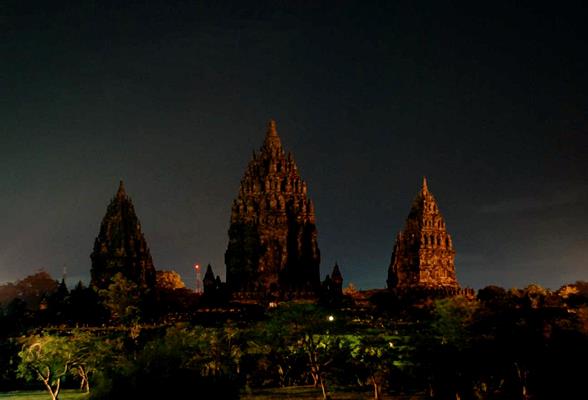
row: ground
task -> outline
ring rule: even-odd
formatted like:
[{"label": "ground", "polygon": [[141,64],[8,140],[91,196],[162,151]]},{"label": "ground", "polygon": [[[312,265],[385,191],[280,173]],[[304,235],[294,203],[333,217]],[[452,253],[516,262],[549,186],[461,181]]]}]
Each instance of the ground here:
[{"label": "ground", "polygon": [[[297,387],[291,387],[272,389],[258,390],[254,391],[250,394],[244,394],[240,400],[318,400],[322,400],[322,394],[320,389],[309,386],[299,386]],[[359,400],[372,399],[374,394],[369,390],[363,391],[351,390],[343,388],[333,388],[330,392],[331,400]],[[383,396],[382,400],[422,400],[424,397],[416,395],[414,396]]]},{"label": "ground", "polygon": [[[293,387],[259,390],[253,391],[252,393],[243,395],[241,400],[322,400],[322,395],[320,389],[303,385],[302,387]],[[0,400],[45,400],[50,399],[49,393],[42,391],[19,391],[17,392],[0,393]],[[373,398],[372,393],[368,390],[360,392],[356,390],[351,391],[344,388],[334,388],[330,394],[332,400],[363,400]],[[60,400],[87,400],[88,396],[76,390],[63,390],[60,395]],[[420,400],[425,397],[417,396],[383,396],[382,400]]]},{"label": "ground", "polygon": [[[48,392],[44,391],[18,391],[12,392],[0,393],[0,400],[47,400],[51,398]],[[60,400],[88,400],[88,395],[81,393],[77,390],[63,390],[60,394]]]}]

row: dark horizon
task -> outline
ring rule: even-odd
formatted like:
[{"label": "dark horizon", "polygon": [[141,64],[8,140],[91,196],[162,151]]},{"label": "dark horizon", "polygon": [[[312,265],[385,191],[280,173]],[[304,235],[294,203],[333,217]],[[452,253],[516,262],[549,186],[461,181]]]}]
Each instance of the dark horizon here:
[{"label": "dark horizon", "polygon": [[56,278],[67,267],[69,285],[80,279],[89,282],[91,248],[107,206],[122,178],[135,207],[157,268],[179,271],[188,286],[194,287],[193,264],[209,264],[223,277],[231,205],[252,152],[262,146],[267,120],[274,118],[285,150],[292,152],[315,204],[322,277],[338,262],[345,282],[363,288],[383,288],[396,234],[402,227],[425,175],[455,243],[457,276],[461,286],[479,288],[492,284],[518,288],[534,283],[554,289],[577,280],[588,280],[588,161],[587,157],[588,61],[583,3],[549,8],[534,4],[478,6],[432,5],[427,7],[379,2],[367,6],[360,1],[259,3],[251,5],[222,1],[212,3],[132,1],[127,4],[83,2],[72,7],[11,3],[0,10],[0,26],[5,34],[0,50],[10,62],[0,64],[1,106],[0,148],[3,222],[0,232],[0,282],[15,281],[43,267]]}]

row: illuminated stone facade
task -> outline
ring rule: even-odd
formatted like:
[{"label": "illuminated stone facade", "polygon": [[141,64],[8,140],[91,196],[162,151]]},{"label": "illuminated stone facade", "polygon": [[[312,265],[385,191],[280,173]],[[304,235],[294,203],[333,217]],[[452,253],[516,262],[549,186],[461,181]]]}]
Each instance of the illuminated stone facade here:
[{"label": "illuminated stone facade", "polygon": [[227,272],[227,285],[234,298],[243,299],[275,297],[282,298],[309,297],[316,293],[320,285],[319,266],[320,260],[313,202],[307,197],[307,185],[302,179],[292,155],[284,152],[274,121],[269,121],[266,137],[260,151],[254,153],[242,179],[237,197],[233,202],[229,233],[229,242],[225,257]]},{"label": "illuminated stone facade", "polygon": [[445,290],[451,292],[455,289],[459,289],[459,285],[456,279],[454,262],[455,254],[451,237],[447,231],[444,219],[440,212],[435,199],[428,189],[426,180],[424,178],[422,188],[414,200],[404,228],[397,236],[388,273],[388,289],[420,289],[427,288]]},{"label": "illuminated stone facade", "polygon": [[147,243],[141,230],[140,223],[135,213],[134,207],[124,188],[123,182],[121,180],[118,191],[110,203],[101,224],[99,234],[95,240],[94,247],[91,257],[92,262],[91,275],[91,285],[99,289],[107,288],[113,276],[119,272],[123,274],[125,278],[137,284],[140,290],[144,291],[153,289],[156,281],[156,273]]}]

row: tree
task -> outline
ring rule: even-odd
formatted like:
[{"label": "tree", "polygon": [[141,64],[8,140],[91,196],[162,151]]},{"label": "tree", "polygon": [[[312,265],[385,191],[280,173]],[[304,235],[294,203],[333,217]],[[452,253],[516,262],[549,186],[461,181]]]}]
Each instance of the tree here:
[{"label": "tree", "polygon": [[234,327],[230,326],[225,326],[224,328],[214,329],[204,329],[198,332],[199,339],[198,344],[198,348],[190,362],[193,365],[199,366],[202,376],[220,377],[221,376],[237,376],[240,372],[240,362],[243,354],[244,344],[240,339],[240,331]]},{"label": "tree", "polygon": [[101,303],[99,294],[92,288],[85,287],[80,280],[77,285],[71,291],[67,302],[66,315],[66,319],[71,323],[84,323],[97,324],[107,319],[108,317],[108,311]]},{"label": "tree", "polygon": [[11,283],[5,283],[7,284],[0,285],[0,306],[5,306],[18,297],[18,289],[15,284]]},{"label": "tree", "polygon": [[59,283],[55,280],[45,270],[41,270],[20,280],[13,284],[9,283],[0,286],[0,305],[6,305],[18,298],[25,302],[29,310],[38,310],[40,304],[42,300],[47,298],[53,294],[59,288]]},{"label": "tree", "polygon": [[522,296],[524,299],[526,307],[527,306],[535,309],[540,308],[545,304],[547,297],[551,295],[550,291],[536,284],[531,284],[526,287],[522,292]]},{"label": "tree", "polygon": [[450,344],[458,348],[462,348],[466,346],[470,336],[468,328],[472,321],[478,306],[477,302],[469,300],[463,297],[455,297],[435,301],[433,328],[442,344]]},{"label": "tree", "polygon": [[385,383],[387,378],[395,368],[402,368],[411,365],[407,355],[411,348],[407,343],[407,337],[403,337],[391,334],[385,329],[377,329],[371,328],[352,335],[345,335],[345,346],[349,348],[349,352],[351,359],[360,378],[369,382],[373,386],[374,399],[381,399],[382,392],[382,388]]},{"label": "tree", "polygon": [[311,304],[291,304],[282,305],[273,313],[272,317],[265,327],[268,335],[266,338],[273,342],[275,346],[287,351],[293,360],[302,354],[306,359],[306,365],[315,387],[320,387],[322,391],[324,400],[328,398],[328,391],[326,373],[340,349],[340,339],[334,330],[338,327],[337,319],[325,310]]},{"label": "tree", "polygon": [[207,398],[231,399],[239,397],[239,380],[235,378],[238,370],[238,360],[240,356],[236,348],[241,346],[235,330],[214,328],[190,327],[182,324],[167,329],[163,336],[156,336],[142,347],[131,352],[129,348],[120,348],[114,354],[112,350],[108,359],[100,362],[101,371],[96,374],[96,382],[92,394],[92,398],[114,400],[135,398],[139,399],[184,398],[186,393],[197,388],[198,395]]},{"label": "tree", "polygon": [[185,288],[185,284],[179,274],[175,271],[168,271],[160,270],[156,272],[156,288],[159,290],[172,290],[181,289]]},{"label": "tree", "polygon": [[0,336],[14,334],[23,330],[29,325],[32,319],[31,314],[27,309],[26,303],[21,298],[15,298],[4,307],[3,314],[4,319],[2,324],[0,324]]},{"label": "tree", "polygon": [[62,381],[76,361],[74,349],[73,345],[69,338],[56,336],[41,336],[35,335],[26,339],[23,345],[23,348],[19,354],[20,359],[20,363],[18,367],[18,375],[28,380],[40,380],[44,385],[53,400],[58,400]]},{"label": "tree", "polygon": [[141,300],[138,285],[130,280],[126,279],[122,273],[117,273],[112,279],[110,284],[107,289],[103,289],[99,290],[99,294],[103,301],[103,303],[110,312],[112,319],[124,324],[130,324],[138,322],[140,315],[140,302]]},{"label": "tree", "polygon": [[[0,392],[5,392],[15,390],[17,390],[22,382],[17,377],[15,367],[18,363],[18,354],[20,350],[20,346],[15,339],[5,339],[0,334]],[[4,323],[4,322],[0,316],[0,325]]]},{"label": "tree", "polygon": [[471,371],[475,366],[468,357],[471,353],[472,341],[471,328],[478,306],[478,302],[462,297],[452,297],[434,301],[430,316],[426,317],[423,326],[419,327],[417,351],[417,358],[419,366],[428,378],[428,390],[431,397],[446,398],[464,398],[469,397],[472,390],[471,377]]},{"label": "tree", "polygon": [[109,341],[104,338],[98,338],[87,332],[74,330],[69,337],[70,345],[73,346],[73,358],[71,371],[77,375],[80,381],[80,390],[86,393],[90,393],[90,380],[95,373],[106,363],[107,359],[112,352],[113,348]]}]

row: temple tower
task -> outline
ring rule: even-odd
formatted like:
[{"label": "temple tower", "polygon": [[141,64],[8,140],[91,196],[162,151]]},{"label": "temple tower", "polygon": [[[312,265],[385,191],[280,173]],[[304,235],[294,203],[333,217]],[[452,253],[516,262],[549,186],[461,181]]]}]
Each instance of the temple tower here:
[{"label": "temple tower", "polygon": [[427,289],[445,289],[450,290],[459,289],[459,285],[456,279],[454,262],[455,254],[451,237],[447,232],[445,222],[440,212],[435,199],[428,188],[426,178],[424,178],[421,190],[414,200],[404,228],[397,236],[388,273],[388,289],[409,289],[414,288]]},{"label": "temple tower", "polygon": [[206,272],[202,281],[205,295],[210,295],[215,292],[216,288],[216,282],[215,277],[210,264],[208,264]]},{"label": "temple tower", "polygon": [[335,263],[333,270],[330,277],[331,278],[331,282],[332,288],[335,294],[340,295],[342,295],[342,292],[343,278],[339,268],[338,263]]},{"label": "temple tower", "polygon": [[137,284],[140,290],[145,291],[155,288],[156,273],[147,243],[141,230],[140,223],[135,213],[134,207],[124,188],[123,182],[121,180],[117,193],[110,203],[101,224],[99,234],[95,240],[93,252],[90,257],[92,261],[91,276],[91,286],[100,289],[107,288],[113,276],[119,272],[127,279]]},{"label": "temple tower", "polygon": [[320,255],[317,243],[317,234],[313,202],[307,197],[307,185],[302,179],[292,155],[284,151],[273,120],[269,122],[265,139],[259,152],[254,152],[242,179],[237,197],[233,202],[229,232],[229,242],[225,257],[227,272],[227,286],[235,298],[291,297],[308,295],[317,291],[320,284],[319,267]]}]

